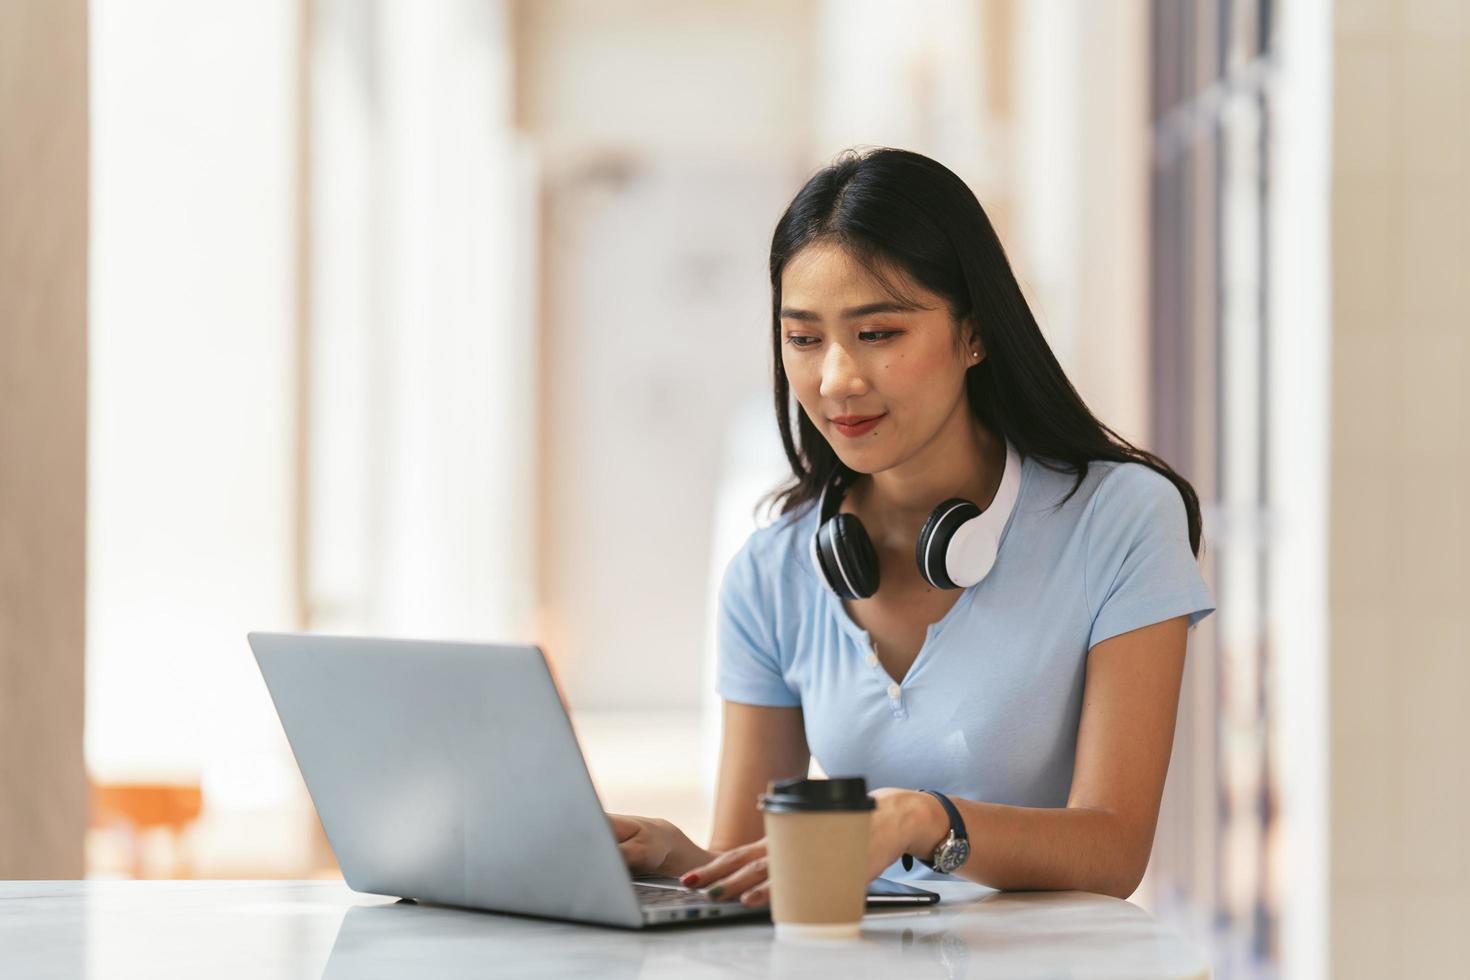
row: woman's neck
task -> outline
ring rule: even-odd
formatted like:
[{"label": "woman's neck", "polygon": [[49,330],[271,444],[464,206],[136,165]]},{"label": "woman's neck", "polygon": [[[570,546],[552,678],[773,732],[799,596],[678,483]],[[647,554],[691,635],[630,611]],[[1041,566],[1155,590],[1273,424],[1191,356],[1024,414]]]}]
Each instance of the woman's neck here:
[{"label": "woman's neck", "polygon": [[967,400],[962,398],[956,410],[931,440],[916,453],[896,466],[859,479],[848,494],[844,509],[851,509],[862,521],[877,548],[912,549],[919,532],[935,506],[952,496],[970,500],[983,509],[991,502],[999,488],[1006,459],[1005,440],[982,425],[970,409]]}]

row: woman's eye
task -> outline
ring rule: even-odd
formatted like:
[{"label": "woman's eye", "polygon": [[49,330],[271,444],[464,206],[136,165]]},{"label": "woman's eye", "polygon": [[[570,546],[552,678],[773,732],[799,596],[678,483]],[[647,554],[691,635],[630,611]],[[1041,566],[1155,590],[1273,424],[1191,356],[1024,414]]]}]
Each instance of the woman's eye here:
[{"label": "woman's eye", "polygon": [[[880,342],[901,333],[903,331],[863,331],[858,334],[859,339],[874,342]],[[819,343],[819,338],[812,337],[805,335],[794,335],[787,338],[787,343],[791,346],[797,348],[809,348]]]}]

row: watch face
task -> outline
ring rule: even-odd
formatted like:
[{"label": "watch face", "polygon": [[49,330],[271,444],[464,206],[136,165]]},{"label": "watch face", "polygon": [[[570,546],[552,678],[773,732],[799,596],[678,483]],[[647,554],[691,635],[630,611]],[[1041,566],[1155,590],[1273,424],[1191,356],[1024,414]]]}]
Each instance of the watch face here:
[{"label": "watch face", "polygon": [[969,857],[969,845],[967,840],[954,837],[952,833],[936,850],[933,866],[935,870],[948,874],[962,866]]}]

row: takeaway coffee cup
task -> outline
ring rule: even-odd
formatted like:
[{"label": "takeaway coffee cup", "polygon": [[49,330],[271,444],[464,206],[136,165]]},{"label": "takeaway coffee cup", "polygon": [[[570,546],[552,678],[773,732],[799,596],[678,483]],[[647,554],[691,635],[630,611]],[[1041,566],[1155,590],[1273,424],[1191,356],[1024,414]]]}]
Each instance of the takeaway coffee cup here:
[{"label": "takeaway coffee cup", "polygon": [[867,883],[869,827],[876,802],[868,796],[864,777],[821,779],[790,779],[771,783],[758,802],[764,816],[770,886],[771,913],[778,936],[837,938],[856,936],[863,913]]}]

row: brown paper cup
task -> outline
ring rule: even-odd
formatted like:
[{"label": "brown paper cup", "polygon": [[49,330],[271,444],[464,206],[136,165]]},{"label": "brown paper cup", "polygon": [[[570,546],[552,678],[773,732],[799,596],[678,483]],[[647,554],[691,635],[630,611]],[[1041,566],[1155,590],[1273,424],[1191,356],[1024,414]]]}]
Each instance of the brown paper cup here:
[{"label": "brown paper cup", "polygon": [[871,810],[815,812],[764,812],[764,823],[767,844],[771,913],[778,936],[813,938],[844,938],[858,935],[866,897],[869,830]]}]

